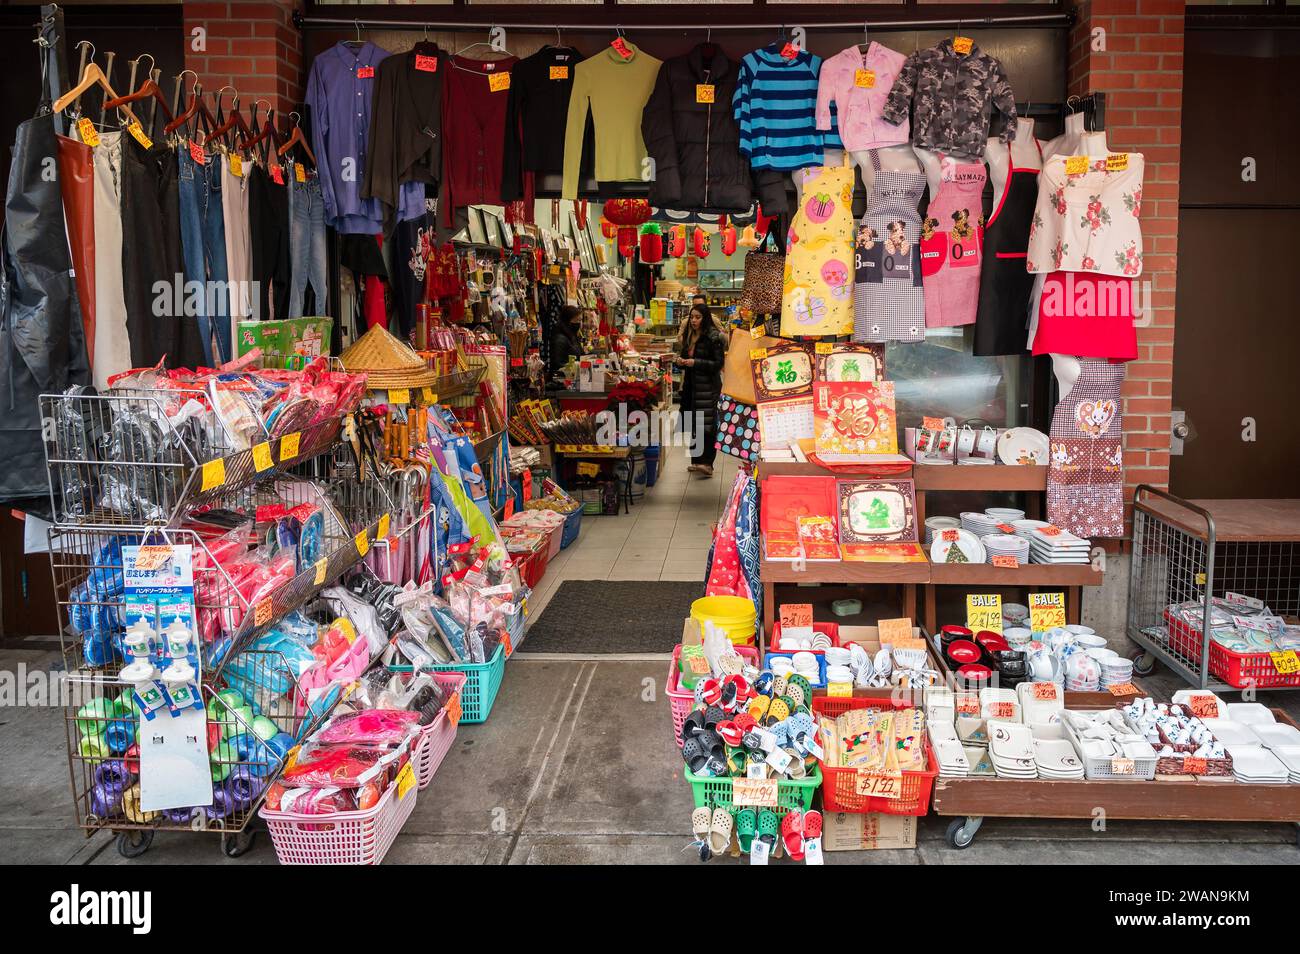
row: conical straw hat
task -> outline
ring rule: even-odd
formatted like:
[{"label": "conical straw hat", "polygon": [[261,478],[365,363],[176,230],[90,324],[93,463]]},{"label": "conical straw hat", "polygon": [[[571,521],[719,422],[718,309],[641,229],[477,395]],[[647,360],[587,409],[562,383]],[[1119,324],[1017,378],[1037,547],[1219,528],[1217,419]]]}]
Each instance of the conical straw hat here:
[{"label": "conical straw hat", "polygon": [[439,377],[414,350],[387,331],[383,326],[375,325],[345,350],[339,359],[348,372],[366,372],[369,389],[381,389],[428,386],[438,381]]}]

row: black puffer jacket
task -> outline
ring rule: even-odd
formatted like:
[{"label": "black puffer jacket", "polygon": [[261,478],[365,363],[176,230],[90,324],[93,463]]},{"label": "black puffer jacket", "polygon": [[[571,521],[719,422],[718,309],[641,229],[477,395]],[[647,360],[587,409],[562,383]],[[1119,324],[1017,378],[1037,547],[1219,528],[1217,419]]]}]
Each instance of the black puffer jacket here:
[{"label": "black puffer jacket", "polygon": [[[775,170],[751,170],[748,159],[739,151],[739,130],[732,104],[739,70],[718,47],[701,44],[686,55],[669,59],[662,64],[652,93],[643,111],[642,132],[648,153],[655,165],[649,195],[650,204],[663,208],[718,213],[739,213],[749,210],[756,197],[767,215],[785,210],[786,196],[784,179]],[[697,86],[713,85],[713,103],[697,103]]]},{"label": "black puffer jacket", "polygon": [[712,433],[716,425],[716,409],[721,390],[721,378],[726,356],[727,344],[721,332],[714,327],[696,343],[693,355],[688,353],[682,357],[694,357],[694,364],[684,369],[682,400],[682,411],[702,411],[707,432]]}]

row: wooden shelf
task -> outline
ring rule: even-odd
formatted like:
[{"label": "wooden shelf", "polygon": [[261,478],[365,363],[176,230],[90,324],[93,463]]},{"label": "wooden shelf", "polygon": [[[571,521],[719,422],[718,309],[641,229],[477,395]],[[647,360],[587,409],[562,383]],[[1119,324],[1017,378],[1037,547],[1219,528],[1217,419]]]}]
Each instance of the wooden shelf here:
[{"label": "wooden shelf", "polygon": [[901,462],[892,462],[888,464],[864,465],[858,470],[837,469],[832,470],[812,462],[782,461],[760,461],[757,466],[760,478],[774,476],[827,477],[841,479],[905,479],[913,475],[910,470],[904,471],[900,469]]},{"label": "wooden shelf", "polygon": [[846,583],[869,584],[928,583],[930,576],[930,564],[925,562],[903,563],[885,563],[841,561],[837,562],[806,562],[803,570],[796,570],[792,562],[770,561],[764,560],[761,565],[761,579],[767,583],[842,584]]},{"label": "wooden shelf", "polygon": [[1046,491],[1048,466],[1044,465],[999,465],[917,465],[912,469],[917,491],[969,491],[973,492],[1016,491]]},{"label": "wooden shelf", "polygon": [[1101,586],[1105,575],[1090,565],[1051,565],[1030,563],[1014,568],[997,567],[990,564],[930,564],[929,583],[939,585],[1020,586]]}]

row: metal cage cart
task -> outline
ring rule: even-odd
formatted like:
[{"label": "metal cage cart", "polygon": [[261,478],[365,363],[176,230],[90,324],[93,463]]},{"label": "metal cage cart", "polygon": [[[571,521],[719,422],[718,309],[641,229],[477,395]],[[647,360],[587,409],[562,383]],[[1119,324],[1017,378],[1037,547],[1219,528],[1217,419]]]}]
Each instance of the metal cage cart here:
[{"label": "metal cage cart", "polygon": [[[127,858],[145,853],[159,829],[218,832],[224,853],[234,858],[248,849],[253,834],[247,829],[268,786],[279,776],[289,751],[328,715],[328,703],[310,702],[292,664],[261,637],[283,618],[368,557],[401,521],[385,481],[374,474],[361,478],[339,448],[345,415],[315,421],[306,408],[284,405],[269,428],[243,441],[199,418],[207,395],[183,389],[119,389],[100,395],[42,395],[48,469],[55,522],[50,531],[50,555],[67,676],[67,737],[70,778],[78,824],[89,833],[106,828],[118,833],[117,850]],[[205,708],[214,796],[211,805],[146,813],[141,809],[139,738],[145,723],[120,672],[127,660],[122,640],[126,615],[124,546],[191,545],[194,558],[195,635],[203,661],[200,694]],[[288,508],[311,505],[291,565],[280,579],[255,590],[237,584],[214,554],[214,537],[230,519],[254,519],[260,508],[273,504]],[[294,357],[267,355],[260,360],[268,368],[293,367]]]},{"label": "metal cage cart", "polygon": [[1135,675],[1149,675],[1158,660],[1195,687],[1224,691],[1300,688],[1300,673],[1292,671],[1294,654],[1273,652],[1266,643],[1237,652],[1214,638],[1213,612],[1223,601],[1248,607],[1266,606],[1277,616],[1293,618],[1300,613],[1300,500],[1185,500],[1143,484],[1135,493],[1127,635],[1142,648],[1135,657]]}]

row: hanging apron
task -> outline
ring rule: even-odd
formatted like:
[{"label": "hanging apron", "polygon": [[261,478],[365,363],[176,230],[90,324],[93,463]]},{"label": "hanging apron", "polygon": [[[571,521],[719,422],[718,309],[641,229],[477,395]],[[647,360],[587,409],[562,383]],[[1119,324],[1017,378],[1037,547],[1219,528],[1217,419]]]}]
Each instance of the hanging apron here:
[{"label": "hanging apron", "polygon": [[1051,459],[1047,490],[1047,518],[1050,523],[1082,537],[1121,538],[1124,531],[1124,503],[1122,433],[1122,386],[1125,365],[1083,358],[1078,379],[1055,409],[1049,435]]},{"label": "hanging apron", "polygon": [[975,322],[978,302],[983,238],[982,195],[987,176],[983,163],[959,163],[941,155],[942,177],[939,193],[931,200],[922,226],[921,251],[926,323],[927,327],[953,327]]},{"label": "hanging apron", "polygon": [[0,469],[0,502],[32,497],[46,499],[49,492],[38,396],[89,382],[84,329],[72,269],[58,170],[54,117],[47,113],[21,123],[16,132],[6,196],[3,233],[0,237],[0,408],[0,440],[5,452],[5,466]]},{"label": "hanging apron", "polygon": [[[985,226],[983,252],[973,353],[978,356],[996,356],[1020,354],[1025,350],[1025,308],[1034,287],[1034,275],[1028,272],[1025,266],[1029,233],[1037,200],[1039,169],[1015,167],[1008,144],[1009,166],[1000,204]],[[1041,158],[1041,146],[1035,141]]]},{"label": "hanging apron", "polygon": [[96,303],[95,291],[96,270],[95,218],[94,214],[95,194],[92,148],[79,140],[57,135],[59,176],[78,297],[82,313],[82,322],[89,360],[93,363],[94,355]]},{"label": "hanging apron", "polygon": [[808,167],[794,173],[801,179],[803,199],[790,227],[785,260],[780,334],[787,337],[849,335],[853,329],[853,229],[852,203],[855,173],[853,167],[847,164],[837,167]]},{"label": "hanging apron", "polygon": [[854,340],[859,342],[922,341],[925,334],[925,299],[922,285],[920,247],[921,223],[918,207],[926,182],[924,174],[881,170],[877,149],[869,152],[874,174],[874,184],[857,235],[855,247]]}]

